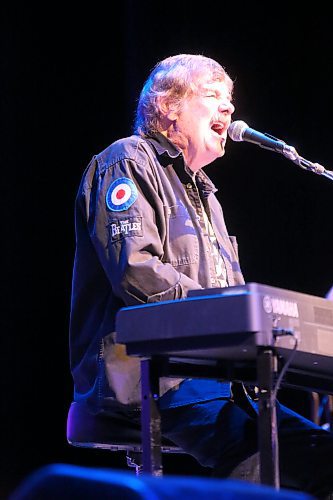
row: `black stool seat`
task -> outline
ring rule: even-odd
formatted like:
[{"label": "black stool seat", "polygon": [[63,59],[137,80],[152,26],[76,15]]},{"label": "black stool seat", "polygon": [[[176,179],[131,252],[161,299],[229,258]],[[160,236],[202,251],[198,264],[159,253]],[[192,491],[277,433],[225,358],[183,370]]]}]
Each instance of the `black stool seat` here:
[{"label": "black stool seat", "polygon": [[[142,466],[142,443],[141,428],[139,424],[123,418],[116,412],[96,412],[84,404],[76,402],[72,402],[68,413],[67,424],[67,440],[69,444],[76,447],[105,449],[111,451],[126,451],[127,461],[127,465],[135,468],[138,475]],[[185,453],[182,449],[164,437],[161,444],[161,453]]]},{"label": "black stool seat", "polygon": [[[96,413],[86,405],[76,402],[72,402],[69,411],[67,421],[67,440],[72,446],[88,447],[92,447],[117,450],[132,448],[138,451],[142,450],[141,426],[133,422],[126,421],[116,414],[112,415],[108,412]],[[174,453],[182,450],[172,442],[164,438],[162,441],[162,451],[166,452],[169,451]]]}]

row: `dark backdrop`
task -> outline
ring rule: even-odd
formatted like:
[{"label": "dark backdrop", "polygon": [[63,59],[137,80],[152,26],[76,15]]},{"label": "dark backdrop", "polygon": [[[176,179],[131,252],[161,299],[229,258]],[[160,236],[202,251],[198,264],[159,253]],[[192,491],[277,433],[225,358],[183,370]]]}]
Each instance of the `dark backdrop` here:
[{"label": "dark backdrop", "polygon": [[[119,466],[119,459],[90,451],[69,449],[65,437],[66,414],[73,394],[68,359],[68,326],[71,276],[74,248],[73,204],[80,177],[90,158],[118,138],[130,134],[136,98],[148,73],[159,59],[181,52],[201,53],[219,59],[235,81],[236,119],[243,119],[252,127],[272,134],[295,146],[303,157],[332,169],[331,137],[332,93],[332,41],[330,17],[320,2],[293,13],[280,3],[267,13],[263,5],[255,4],[247,8],[238,3],[227,8],[219,1],[197,7],[185,1],[170,5],[125,0],[106,9],[93,4],[78,8],[48,4],[42,7],[1,7],[1,204],[2,296],[1,331],[2,351],[1,492],[11,491],[30,472],[47,463],[60,462]],[[226,156],[205,169],[219,188],[218,196],[223,205],[230,233],[238,235],[241,261],[246,280],[323,296],[333,283],[332,182],[321,176],[304,171],[281,156],[247,143],[229,142]],[[195,465],[190,463],[189,470],[196,472]]]}]

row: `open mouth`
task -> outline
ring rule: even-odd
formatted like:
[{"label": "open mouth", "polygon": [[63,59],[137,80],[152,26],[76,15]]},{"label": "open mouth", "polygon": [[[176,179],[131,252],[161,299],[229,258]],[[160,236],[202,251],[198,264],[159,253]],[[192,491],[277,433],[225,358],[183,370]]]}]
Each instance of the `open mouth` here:
[{"label": "open mouth", "polygon": [[214,122],[211,127],[211,128],[214,132],[220,136],[222,136],[223,132],[224,132],[225,128],[223,124],[219,122]]}]

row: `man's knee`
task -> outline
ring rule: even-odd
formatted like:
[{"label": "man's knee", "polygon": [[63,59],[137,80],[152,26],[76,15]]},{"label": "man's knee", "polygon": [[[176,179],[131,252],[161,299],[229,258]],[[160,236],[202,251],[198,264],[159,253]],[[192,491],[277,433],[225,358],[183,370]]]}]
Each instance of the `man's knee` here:
[{"label": "man's knee", "polygon": [[236,479],[244,480],[253,483],[260,483],[260,461],[259,452],[255,453],[256,454],[250,456],[243,461],[235,467],[229,476],[229,478]]}]

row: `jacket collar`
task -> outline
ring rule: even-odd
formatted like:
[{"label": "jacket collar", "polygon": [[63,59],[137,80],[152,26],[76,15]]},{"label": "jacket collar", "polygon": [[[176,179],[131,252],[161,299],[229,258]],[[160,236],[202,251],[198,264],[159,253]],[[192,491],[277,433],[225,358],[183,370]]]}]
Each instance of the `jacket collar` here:
[{"label": "jacket collar", "polygon": [[208,176],[204,173],[202,169],[199,170],[195,173],[186,165],[183,156],[182,151],[161,133],[158,132],[146,138],[146,139],[154,148],[160,157],[160,163],[164,166],[170,165],[170,159],[173,160],[172,163],[180,179],[184,183],[188,183],[190,179],[196,182],[206,197],[212,192],[216,193],[217,189]]},{"label": "jacket collar", "polygon": [[182,157],[182,151],[178,148],[162,134],[158,132],[149,136],[145,139],[152,144],[156,151],[160,155],[167,155],[171,158],[175,158]]}]

